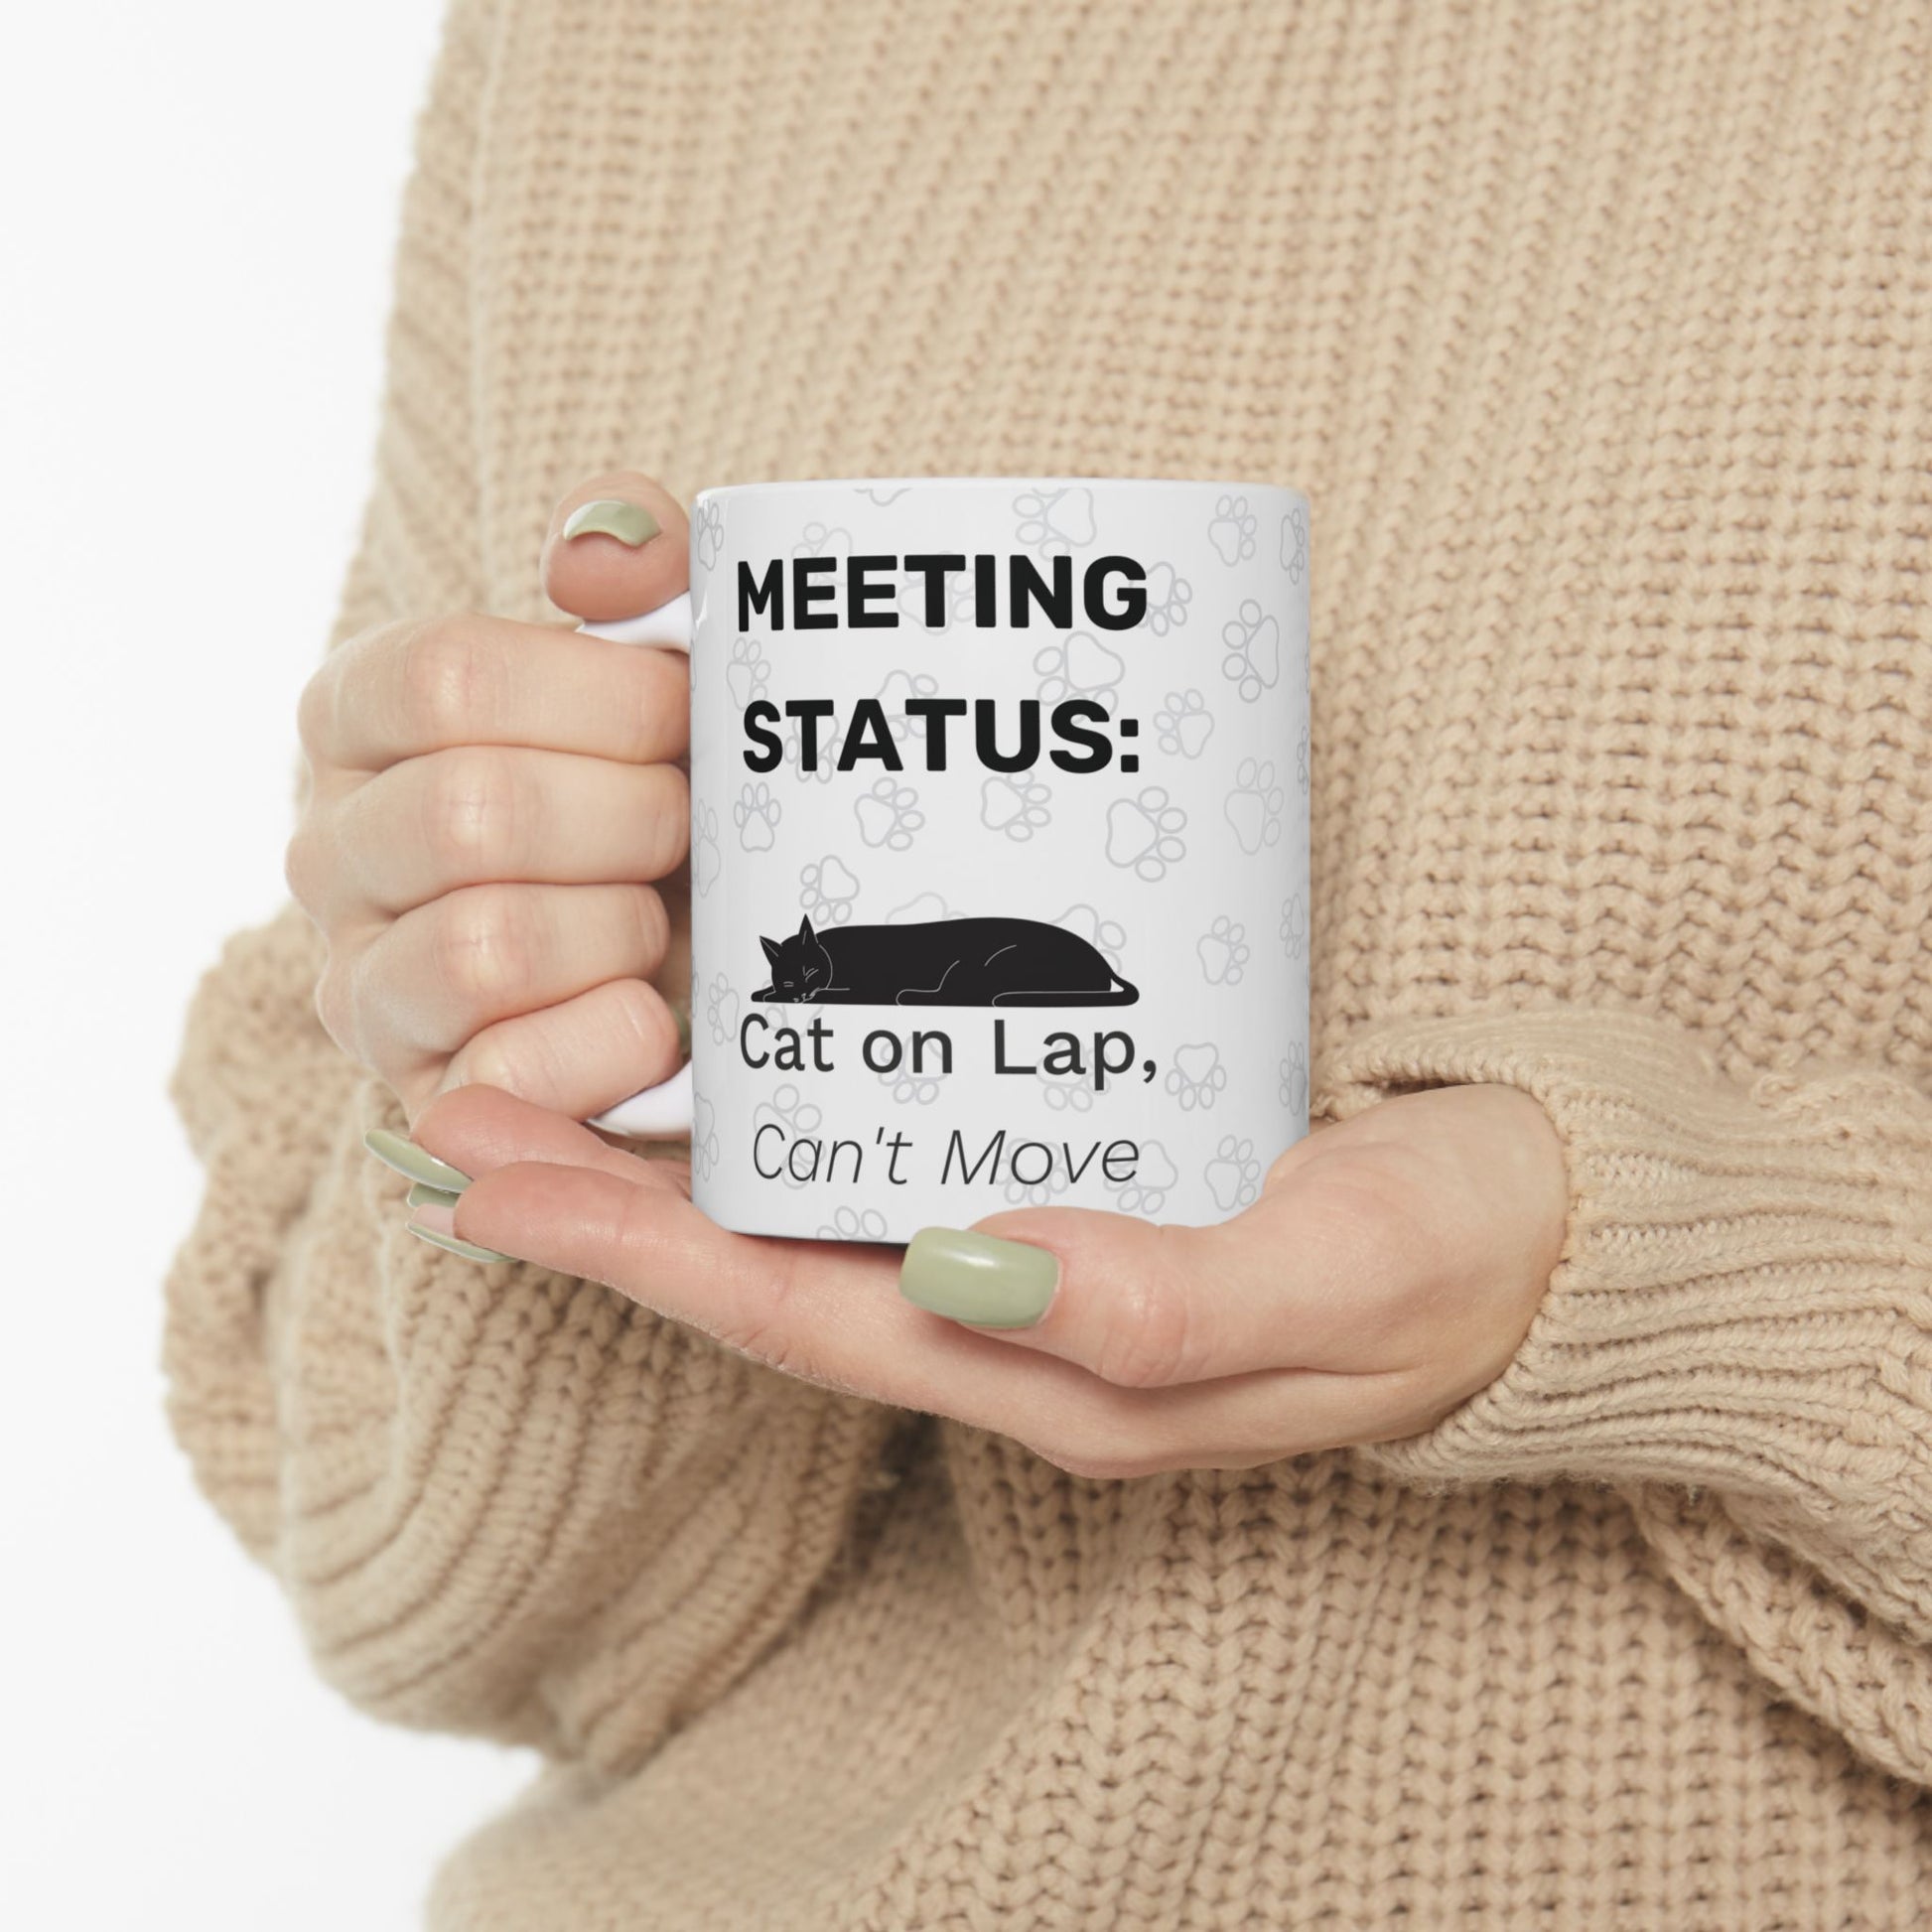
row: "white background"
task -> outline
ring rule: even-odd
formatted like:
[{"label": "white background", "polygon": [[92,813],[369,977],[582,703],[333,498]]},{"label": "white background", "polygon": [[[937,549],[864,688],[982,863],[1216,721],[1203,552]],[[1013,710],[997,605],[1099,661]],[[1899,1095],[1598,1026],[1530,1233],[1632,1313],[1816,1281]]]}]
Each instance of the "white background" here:
[{"label": "white background", "polygon": [[0,536],[6,615],[0,812],[7,892],[0,940],[6,1267],[0,1413],[5,1550],[0,1615],[6,1745],[0,1776],[0,1914],[22,1928],[274,1930],[409,1927],[439,1853],[526,1778],[527,1763],[490,1747],[385,1731],[313,1680],[283,1602],[198,1496],[162,1423],[158,1284],[196,1206],[197,1176],[163,1092],[186,998],[225,932],[276,907],[294,767],[292,706],[321,645],[358,515],[372,440],[398,198],[438,26],[435,0],[332,0],[323,8],[224,0],[96,0],[11,14],[0,72]]}]

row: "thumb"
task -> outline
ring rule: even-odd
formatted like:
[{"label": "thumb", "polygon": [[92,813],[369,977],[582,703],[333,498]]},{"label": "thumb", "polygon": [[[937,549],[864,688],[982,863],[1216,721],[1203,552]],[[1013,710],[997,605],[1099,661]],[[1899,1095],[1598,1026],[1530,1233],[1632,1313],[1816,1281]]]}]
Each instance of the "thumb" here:
[{"label": "thumb", "polygon": [[557,608],[586,621],[603,622],[644,615],[689,589],[688,520],[681,506],[661,485],[635,472],[612,472],[593,479],[564,495],[554,511],[542,551],[541,569],[545,594]]},{"label": "thumb", "polygon": [[1254,1205],[1230,1222],[1209,1226],[1159,1225],[1121,1214],[1074,1208],[1023,1209],[987,1217],[969,1230],[923,1229],[908,1247],[901,1270],[900,1293],[931,1311],[995,1332],[1003,1339],[1065,1358],[1118,1386],[1149,1390],[1267,1368],[1328,1364],[1321,1358],[1320,1314],[1309,1319],[1306,1256],[1299,1267],[1286,1187],[1270,1187]]}]

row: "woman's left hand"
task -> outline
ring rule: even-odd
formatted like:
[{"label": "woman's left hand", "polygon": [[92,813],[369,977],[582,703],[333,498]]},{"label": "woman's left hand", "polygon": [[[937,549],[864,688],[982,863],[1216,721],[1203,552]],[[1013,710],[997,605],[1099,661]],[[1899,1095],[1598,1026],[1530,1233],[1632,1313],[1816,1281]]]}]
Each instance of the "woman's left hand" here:
[{"label": "woman's left hand", "polygon": [[417,1143],[475,1180],[455,1206],[418,1209],[430,1230],[599,1281],[778,1370],[887,1403],[945,1415],[1010,1436],[1078,1475],[1123,1477],[1181,1467],[1244,1467],[1322,1449],[1405,1438],[1427,1429],[1503,1370],[1525,1334],[1564,1243],[1568,1195],[1562,1148],[1540,1105],[1511,1088],[1469,1085],[1393,1098],[1296,1145],[1275,1163],[1254,1205],[1223,1225],[1182,1228],[1078,1208],[999,1212],[965,1233],[926,1229],[904,1250],[739,1235],[720,1229],[690,1203],[685,1167],[627,1156],[580,1125],[487,1088],[464,1088],[437,1101],[417,1124]]}]

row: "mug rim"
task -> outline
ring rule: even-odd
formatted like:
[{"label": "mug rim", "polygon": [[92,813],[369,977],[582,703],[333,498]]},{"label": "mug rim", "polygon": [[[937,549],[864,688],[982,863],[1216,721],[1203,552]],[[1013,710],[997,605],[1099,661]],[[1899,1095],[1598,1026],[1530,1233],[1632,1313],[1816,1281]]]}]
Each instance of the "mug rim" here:
[{"label": "mug rim", "polygon": [[1219,492],[1247,491],[1286,498],[1311,512],[1308,492],[1293,484],[1240,479],[1000,474],[969,476],[960,475],[801,478],[752,481],[708,486],[694,494],[692,505],[736,495],[781,491],[846,488],[860,490],[921,486],[1012,488],[1058,488],[1080,486]]}]

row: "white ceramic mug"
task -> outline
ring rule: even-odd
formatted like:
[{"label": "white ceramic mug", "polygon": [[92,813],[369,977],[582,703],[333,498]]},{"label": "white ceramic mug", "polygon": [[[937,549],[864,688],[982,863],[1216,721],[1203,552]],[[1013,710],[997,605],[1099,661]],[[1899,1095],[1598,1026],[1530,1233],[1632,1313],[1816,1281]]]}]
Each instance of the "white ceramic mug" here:
[{"label": "white ceramic mug", "polygon": [[641,1138],[690,1133],[695,1202],[726,1227],[784,1236],[903,1242],[925,1224],[965,1225],[1004,1206],[1052,1201],[1195,1224],[1227,1219],[1253,1199],[1268,1163],[1307,1131],[1309,905],[1308,501],[1287,487],[1203,482],[974,479],[748,483],[702,492],[692,508],[690,594],[646,618],[587,630],[691,652],[692,1062],[675,1080],[601,1115],[597,1125]]}]

